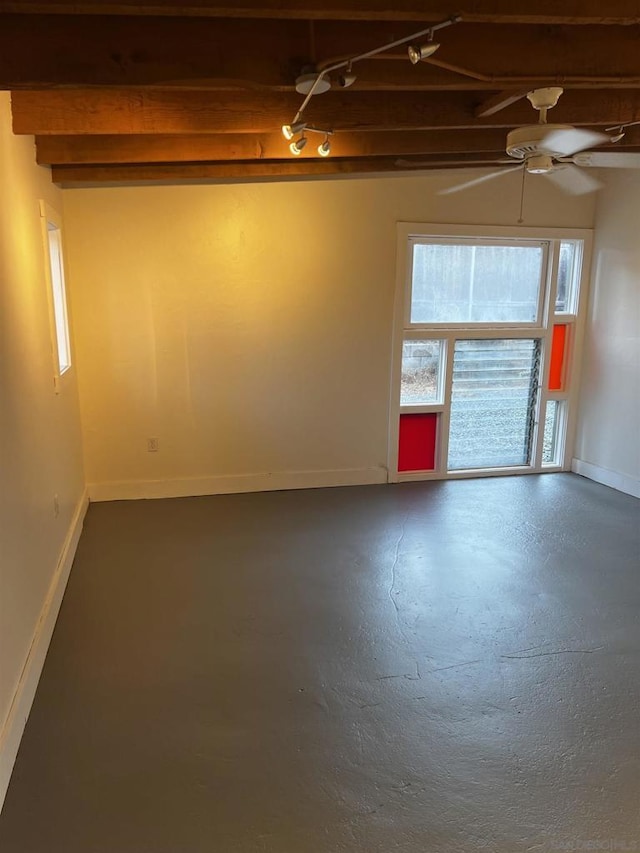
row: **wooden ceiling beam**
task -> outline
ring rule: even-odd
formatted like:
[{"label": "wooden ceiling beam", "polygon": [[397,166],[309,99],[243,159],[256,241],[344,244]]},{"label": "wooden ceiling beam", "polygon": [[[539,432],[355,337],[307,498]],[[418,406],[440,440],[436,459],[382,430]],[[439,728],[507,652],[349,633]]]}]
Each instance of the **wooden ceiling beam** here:
[{"label": "wooden ceiling beam", "polygon": [[[422,75],[412,75],[401,67],[382,73],[375,69],[353,85],[352,91],[394,92],[399,91],[425,92],[436,91],[485,91],[490,88],[500,89],[511,97],[515,94],[521,97],[533,89],[549,86],[562,86],[565,90],[576,89],[598,90],[603,89],[640,89],[640,76],[606,77],[543,74],[536,76],[524,76],[504,77],[488,75],[484,80],[472,80],[438,72]],[[273,91],[292,91],[292,87],[284,87]]]},{"label": "wooden ceiling beam", "polygon": [[490,116],[515,103],[525,97],[529,89],[526,88],[522,89],[514,89],[501,92],[488,99],[476,108],[475,113],[476,117],[481,118]]},{"label": "wooden ceiling beam", "polygon": [[[286,142],[280,133],[270,134],[233,134],[177,136],[157,135],[123,136],[38,136],[36,140],[37,162],[42,165],[78,165],[82,164],[195,162],[262,159],[281,159],[289,156]],[[505,134],[502,129],[459,131],[352,133],[336,133],[331,140],[333,157],[359,157],[426,154],[433,153],[504,152]],[[316,147],[323,137],[316,137],[302,152],[301,159],[316,156]]]},{"label": "wooden ceiling beam", "polygon": [[[44,91],[19,91],[12,94],[14,133],[35,135],[122,134],[270,133],[278,131],[282,124],[292,119],[300,104],[300,98],[283,94],[210,93],[189,91],[76,89]],[[527,102],[519,102],[492,116],[476,119],[474,110],[490,94],[454,92],[415,93],[399,92],[391,97],[375,93],[330,92],[313,100],[304,116],[309,123],[338,130],[391,131],[515,126],[536,123],[536,114]],[[565,93],[552,113],[552,121],[580,125],[613,125],[640,120],[640,92],[631,90],[606,90],[596,93],[576,90]]]},{"label": "wooden ceiling beam", "polygon": [[[175,86],[228,89],[238,85],[258,89],[291,89],[303,66],[312,61],[307,21],[264,21],[185,18],[29,15],[0,15],[0,89],[101,86]],[[638,85],[638,36],[632,28],[512,26],[489,27],[463,23],[444,32],[439,56],[447,67],[468,67],[474,79],[422,63],[412,68],[404,51],[394,53],[396,61],[358,63],[356,88],[425,88],[447,81],[500,88],[507,79],[536,79],[555,83],[567,79],[609,83],[616,81]],[[323,61],[353,55],[414,31],[420,23],[392,25],[386,23],[318,22],[314,29],[315,54]]]},{"label": "wooden ceiling beam", "polygon": [[309,26],[303,21],[239,21],[210,19],[101,16],[9,15],[0,19],[0,88],[27,88],[58,86],[144,86],[170,83],[215,88],[230,88],[232,80],[256,87],[294,87],[295,78],[304,64],[309,62]]},{"label": "wooden ceiling beam", "polygon": [[[280,133],[272,134],[233,134],[177,136],[156,135],[123,136],[40,136],[36,138],[37,162],[42,165],[69,165],[143,163],[188,163],[235,160],[258,160],[281,159],[287,155],[286,144]],[[360,158],[365,157],[476,153],[504,156],[506,132],[503,128],[454,131],[353,133],[335,134],[332,139],[332,157]],[[622,141],[615,148],[640,147],[640,128],[630,128]],[[316,156],[316,146],[312,142],[302,151],[301,160]]]},{"label": "wooden ceiling beam", "polygon": [[[314,2],[295,0],[240,0],[236,3],[217,4],[207,0],[187,0],[180,2],[165,0],[82,0],[78,2],[64,2],[60,0],[0,0],[0,13],[115,15],[148,16],[158,15],[175,17],[186,16],[224,18],[270,18],[281,19],[418,21],[429,22],[443,20],[452,14],[451,5],[438,0],[397,0],[392,5],[386,0],[318,0]],[[531,23],[580,25],[585,24],[640,24],[637,0],[607,0],[606,5],[600,0],[538,0],[530,4],[516,4],[511,0],[462,0],[454,11],[462,16],[464,20],[485,23]]]},{"label": "wooden ceiling beam", "polygon": [[103,183],[159,182],[210,181],[229,181],[267,179],[293,179],[303,177],[335,176],[341,174],[389,171],[399,171],[393,161],[365,161],[357,163],[326,159],[321,161],[291,161],[259,163],[205,164],[110,165],[82,166],[57,166],[52,169],[52,180],[62,186]]},{"label": "wooden ceiling beam", "polygon": [[[392,172],[399,174],[416,170],[400,162],[394,157],[347,159],[321,158],[302,160],[283,160],[277,161],[187,164],[138,164],[116,165],[56,166],[52,168],[52,180],[61,185],[94,183],[169,182],[200,181],[252,181],[266,179],[274,180],[364,175]],[[421,161],[419,170],[470,167],[490,167],[495,161],[459,155],[456,159],[430,161],[428,165]]]}]

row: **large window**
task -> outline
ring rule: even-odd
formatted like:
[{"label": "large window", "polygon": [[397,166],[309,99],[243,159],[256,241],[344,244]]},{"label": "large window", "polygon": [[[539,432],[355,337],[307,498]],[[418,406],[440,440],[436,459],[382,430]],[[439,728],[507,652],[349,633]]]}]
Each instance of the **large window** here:
[{"label": "large window", "polygon": [[488,241],[458,239],[455,243],[412,241],[412,264],[410,318],[411,324],[528,323],[533,324],[538,320],[542,279],[545,269],[545,245],[525,242],[507,245]]},{"label": "large window", "polygon": [[389,467],[391,480],[559,470],[570,465],[570,433],[573,422],[574,379],[581,333],[580,286],[591,232],[571,230],[508,228],[480,228],[411,226],[399,225],[399,273],[390,432]]}]

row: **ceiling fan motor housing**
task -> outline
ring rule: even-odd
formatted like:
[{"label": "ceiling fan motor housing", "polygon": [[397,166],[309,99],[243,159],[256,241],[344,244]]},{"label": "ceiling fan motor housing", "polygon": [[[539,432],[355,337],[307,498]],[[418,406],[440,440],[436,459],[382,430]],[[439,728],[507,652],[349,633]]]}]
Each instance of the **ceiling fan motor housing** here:
[{"label": "ceiling fan motor housing", "polygon": [[573,130],[572,126],[563,124],[537,124],[518,128],[509,132],[507,136],[506,153],[515,159],[524,160],[531,156],[544,155],[554,157],[563,156],[563,152],[554,150],[549,145],[545,144],[546,138],[557,131],[568,130]]}]

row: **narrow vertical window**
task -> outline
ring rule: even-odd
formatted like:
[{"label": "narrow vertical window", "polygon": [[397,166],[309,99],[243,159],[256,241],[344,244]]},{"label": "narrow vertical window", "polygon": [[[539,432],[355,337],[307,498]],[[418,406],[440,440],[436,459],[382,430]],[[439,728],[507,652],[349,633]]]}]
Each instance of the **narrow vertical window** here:
[{"label": "narrow vertical window", "polygon": [[42,202],[41,211],[46,229],[46,252],[48,263],[53,344],[57,375],[61,377],[71,366],[71,353],[64,269],[61,227],[57,215],[46,205]]},{"label": "narrow vertical window", "polygon": [[575,314],[582,260],[582,241],[564,241],[560,242],[555,314]]},{"label": "narrow vertical window", "polygon": [[542,458],[542,465],[557,465],[560,463],[561,439],[561,429],[563,410],[563,403],[556,400],[548,400],[546,404],[544,427]]}]

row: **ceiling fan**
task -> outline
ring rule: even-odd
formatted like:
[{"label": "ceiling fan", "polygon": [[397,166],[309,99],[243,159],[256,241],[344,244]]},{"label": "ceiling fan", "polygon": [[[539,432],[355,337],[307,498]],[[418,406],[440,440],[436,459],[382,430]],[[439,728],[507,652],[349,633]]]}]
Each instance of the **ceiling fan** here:
[{"label": "ceiling fan", "polygon": [[[440,194],[448,194],[466,189],[512,171],[524,170],[530,174],[543,174],[567,192],[577,195],[593,192],[602,186],[601,182],[584,172],[580,167],[640,168],[640,153],[587,151],[586,149],[616,140],[604,133],[575,127],[570,125],[547,123],[547,111],[556,105],[563,91],[562,87],[547,87],[528,92],[527,98],[540,115],[538,124],[528,125],[514,129],[507,134],[506,151],[510,159],[490,161],[497,165],[510,166],[443,190]],[[396,165],[404,167],[434,166],[438,163],[397,160]],[[513,160],[518,161],[518,165],[513,165]]]}]

